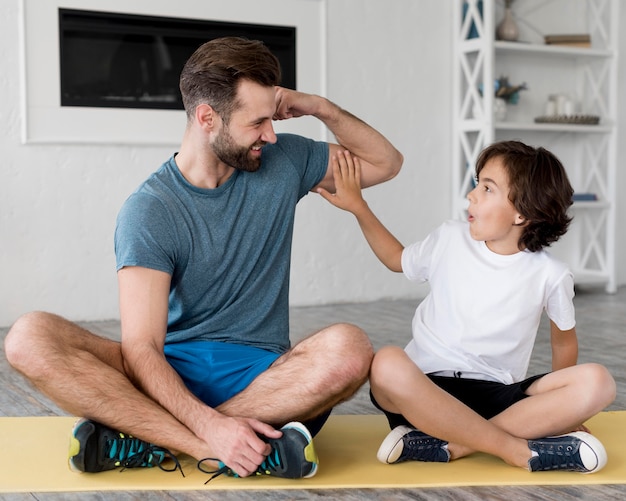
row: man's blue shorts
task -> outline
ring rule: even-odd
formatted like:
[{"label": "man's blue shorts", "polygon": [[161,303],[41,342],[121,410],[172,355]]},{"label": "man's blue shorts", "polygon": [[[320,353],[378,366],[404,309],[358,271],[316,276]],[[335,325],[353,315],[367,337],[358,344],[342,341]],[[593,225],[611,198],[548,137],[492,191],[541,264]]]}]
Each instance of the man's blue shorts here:
[{"label": "man's blue shorts", "polygon": [[166,344],[164,350],[166,358],[183,380],[188,389],[197,397],[211,407],[215,407],[228,400],[243,390],[261,373],[267,370],[280,354],[249,346],[200,340]]},{"label": "man's blue shorts", "polygon": [[[166,358],[182,379],[188,389],[197,397],[209,406],[214,408],[233,397],[244,389],[260,374],[268,369],[281,355],[270,351],[244,345],[199,340],[166,344],[164,350]],[[330,415],[331,409],[312,419],[304,422],[313,437],[318,433]]]}]

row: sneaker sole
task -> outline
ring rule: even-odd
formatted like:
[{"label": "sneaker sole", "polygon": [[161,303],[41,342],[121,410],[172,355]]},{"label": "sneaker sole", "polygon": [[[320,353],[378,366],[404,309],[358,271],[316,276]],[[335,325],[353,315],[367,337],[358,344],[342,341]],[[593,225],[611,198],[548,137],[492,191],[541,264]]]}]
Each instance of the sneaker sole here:
[{"label": "sneaker sole", "polygon": [[387,464],[392,464],[396,462],[401,455],[404,445],[403,439],[404,435],[413,430],[410,427],[402,425],[393,429],[382,442],[377,453],[377,459],[381,462]]},{"label": "sneaker sole", "polygon": [[71,471],[78,473],[82,473],[85,471],[76,466],[73,460],[76,455],[80,452],[80,444],[79,440],[75,437],[75,433],[78,428],[84,423],[89,420],[85,418],[79,418],[75,423],[71,431],[69,448],[68,457],[68,464]]},{"label": "sneaker sole", "polygon": [[587,467],[583,458],[583,447],[589,450],[584,455],[588,460],[591,453],[593,459],[595,459],[596,464],[595,468],[587,468],[590,470],[582,473],[587,474],[594,473],[602,469],[607,464],[607,453],[602,443],[596,437],[589,433],[585,432],[574,432],[565,435],[577,437],[581,442],[579,453],[586,469]]},{"label": "sneaker sole", "polygon": [[308,478],[312,477],[317,473],[318,465],[318,458],[313,445],[313,438],[309,431],[302,423],[293,421],[287,424],[280,429],[295,429],[304,435],[307,439],[308,445],[305,447],[304,452],[305,459],[313,465],[311,471],[306,475],[301,478]]}]

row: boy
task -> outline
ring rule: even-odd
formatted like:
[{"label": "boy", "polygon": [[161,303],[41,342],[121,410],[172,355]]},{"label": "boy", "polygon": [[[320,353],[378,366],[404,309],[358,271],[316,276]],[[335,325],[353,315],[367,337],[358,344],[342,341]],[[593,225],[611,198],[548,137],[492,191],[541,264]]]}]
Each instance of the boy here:
[{"label": "boy", "polygon": [[[354,214],[367,240],[378,258],[392,271],[403,272],[410,280],[430,282],[431,292],[417,308],[413,321],[413,338],[404,350],[391,346],[380,349],[374,357],[370,375],[372,402],[385,413],[392,429],[379,448],[378,459],[386,464],[410,460],[447,462],[480,450],[497,456],[509,464],[537,471],[557,469],[590,473],[600,470],[606,463],[605,447],[581,424],[610,404],[615,398],[615,381],[604,367],[596,364],[577,365],[578,346],[575,330],[573,277],[568,268],[543,249],[564,235],[571,220],[567,214],[573,192],[562,164],[554,155],[542,148],[535,149],[515,140],[493,144],[482,152],[476,166],[477,186],[468,195],[468,222],[447,221],[423,240],[406,248],[380,223],[361,196],[359,181],[360,162],[346,151],[334,157],[335,195],[319,188],[318,192],[334,205]],[[543,310],[550,317],[553,372],[524,379]]]}]

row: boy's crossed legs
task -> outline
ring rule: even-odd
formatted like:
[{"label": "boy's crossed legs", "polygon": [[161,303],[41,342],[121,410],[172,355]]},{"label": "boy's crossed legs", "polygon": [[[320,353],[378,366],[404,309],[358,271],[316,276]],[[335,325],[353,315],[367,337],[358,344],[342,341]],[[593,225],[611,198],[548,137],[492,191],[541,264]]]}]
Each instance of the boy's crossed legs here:
[{"label": "boy's crossed legs", "polygon": [[[532,382],[525,392],[529,395],[488,420],[482,417],[431,381],[399,347],[385,347],[375,355],[370,376],[372,393],[377,402],[385,411],[404,416],[410,424],[420,430],[400,429],[396,433],[411,433],[405,440],[422,441],[425,435],[426,442],[417,446],[439,449],[440,455],[431,460],[443,461],[463,457],[476,451],[482,451],[499,457],[511,465],[527,468],[544,469],[528,462],[534,455],[531,447],[544,450],[562,445],[545,438],[586,429],[581,424],[602,410],[615,399],[615,381],[604,367],[596,364],[585,364],[571,367],[548,374]],[[605,454],[598,440],[585,433],[573,436],[578,445],[581,436],[591,447],[601,448],[600,455]],[[390,453],[393,447],[389,442],[395,438],[392,431],[387,442],[381,446],[381,454]],[[394,456],[399,456],[398,451],[394,449]],[[596,471],[604,465],[598,464]]]}]

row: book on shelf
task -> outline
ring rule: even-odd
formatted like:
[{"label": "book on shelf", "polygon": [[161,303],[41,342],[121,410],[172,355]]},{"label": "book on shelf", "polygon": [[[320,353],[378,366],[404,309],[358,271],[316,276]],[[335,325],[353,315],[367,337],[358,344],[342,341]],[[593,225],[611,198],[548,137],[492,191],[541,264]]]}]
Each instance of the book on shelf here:
[{"label": "book on shelf", "polygon": [[591,38],[589,34],[562,34],[560,35],[545,35],[544,40],[546,45],[554,45],[570,47],[591,47]]},{"label": "book on shelf", "polygon": [[578,193],[574,193],[572,197],[572,201],[576,202],[589,201],[597,201],[598,199],[597,195],[595,193],[577,192]]}]

